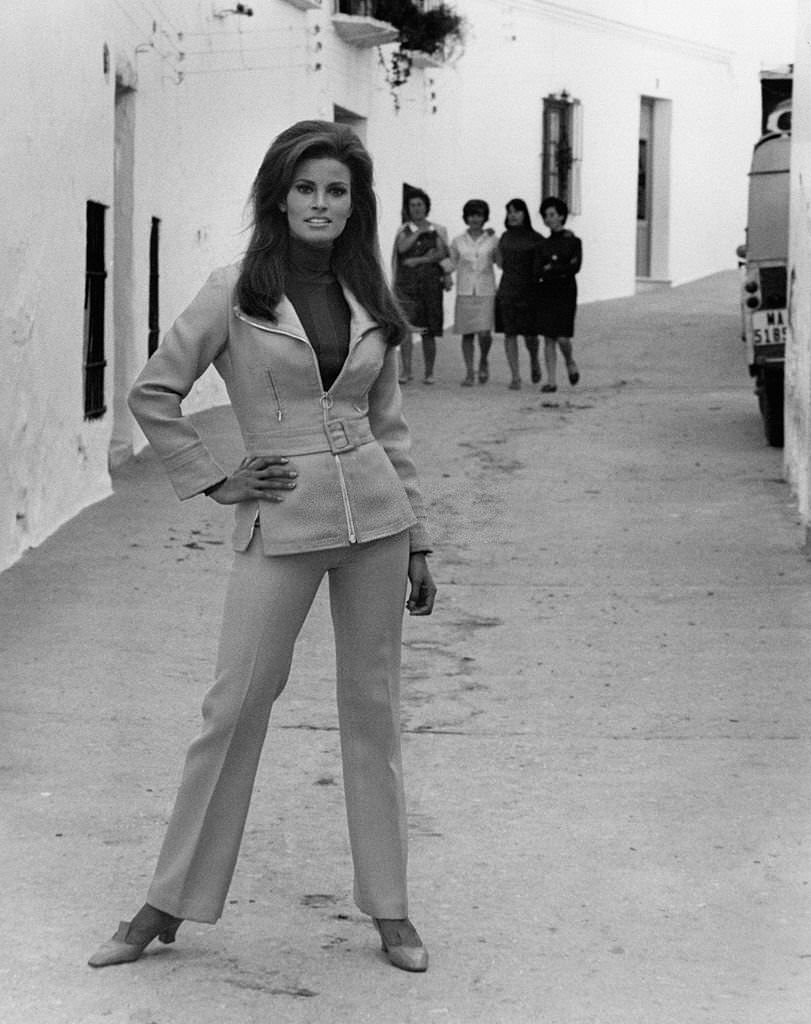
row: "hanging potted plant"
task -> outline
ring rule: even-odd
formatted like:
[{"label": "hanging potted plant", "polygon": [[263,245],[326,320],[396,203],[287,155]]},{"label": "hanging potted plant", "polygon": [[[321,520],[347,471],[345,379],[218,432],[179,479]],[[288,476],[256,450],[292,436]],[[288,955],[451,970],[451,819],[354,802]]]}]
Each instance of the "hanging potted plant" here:
[{"label": "hanging potted plant", "polygon": [[415,0],[376,0],[374,7],[374,17],[395,27],[399,33],[397,49],[391,54],[390,63],[386,64],[381,52],[381,62],[386,70],[387,79],[393,90],[401,86],[408,80],[413,63],[423,66],[428,63],[441,64],[458,54],[463,42],[463,18],[447,4],[442,2],[426,10]]},{"label": "hanging potted plant", "polygon": [[412,0],[380,0],[381,6],[390,8],[386,19],[400,31],[399,43],[401,48],[412,53],[422,53],[439,60],[446,59],[462,43],[462,18],[446,3],[440,3],[426,10]]}]

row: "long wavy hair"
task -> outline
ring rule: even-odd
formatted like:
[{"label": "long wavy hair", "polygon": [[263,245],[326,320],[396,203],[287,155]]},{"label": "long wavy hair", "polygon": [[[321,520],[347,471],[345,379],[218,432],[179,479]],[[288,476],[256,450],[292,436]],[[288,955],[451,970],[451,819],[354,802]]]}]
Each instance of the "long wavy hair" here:
[{"label": "long wavy hair", "polygon": [[507,212],[511,206],[515,210],[522,212],[525,217],[521,226],[517,228],[511,228],[505,216],[504,226],[509,230],[534,230],[529,209],[525,201],[520,198],[512,198],[504,207]]},{"label": "long wavy hair", "polygon": [[336,276],[347,286],[382,329],[389,344],[397,345],[410,329],[386,281],[382,265],[378,235],[377,202],[373,187],[373,166],[371,157],[353,130],[345,125],[317,120],[299,121],[278,135],[266,153],[252,186],[250,199],[252,208],[252,234],[243,258],[235,296],[243,312],[277,322],[276,308],[284,293],[289,239],[287,216],[281,209],[294,182],[297,168],[303,160],[317,158],[332,158],[344,164],[350,172],[352,212],[341,235],[334,241],[331,262]]}]

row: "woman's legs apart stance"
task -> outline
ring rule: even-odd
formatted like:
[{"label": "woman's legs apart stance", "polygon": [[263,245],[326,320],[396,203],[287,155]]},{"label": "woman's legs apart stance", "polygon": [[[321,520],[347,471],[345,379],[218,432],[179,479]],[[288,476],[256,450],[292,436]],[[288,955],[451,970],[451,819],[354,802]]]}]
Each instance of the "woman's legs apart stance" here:
[{"label": "woman's legs apart stance", "polygon": [[408,557],[408,532],[368,544],[291,556],[265,557],[258,536],[244,555],[237,555],[227,595],[216,683],[203,701],[204,729],[189,751],[183,779],[147,900],[149,904],[178,917],[213,923],[220,917],[235,865],[272,704],[285,687],[297,636],[325,573],[329,573],[338,669],[338,702],[348,820],[356,877],[356,898],[361,909],[375,917],[406,917],[405,858],[405,814],[400,756],[399,707],[399,672]]},{"label": "woman's legs apart stance", "polygon": [[182,918],[213,923],[220,916],[234,870],[271,707],[287,682],[295,641],[325,572],[330,575],[330,597],[336,640],[338,705],[348,825],[355,869],[355,897],[359,907],[375,919],[391,963],[406,970],[425,970],[428,956],[407,916],[407,831],[400,751],[399,690],[402,623],[406,590],[409,540],[407,531],[393,537],[351,547],[280,557],[265,557],[258,535],[246,553],[237,555],[226,598],[216,682],[203,701],[204,729],[189,749],[183,777],[146,903],[129,925],[123,921],[117,933],[90,958],[91,967],[135,961],[155,935],[170,943]]}]

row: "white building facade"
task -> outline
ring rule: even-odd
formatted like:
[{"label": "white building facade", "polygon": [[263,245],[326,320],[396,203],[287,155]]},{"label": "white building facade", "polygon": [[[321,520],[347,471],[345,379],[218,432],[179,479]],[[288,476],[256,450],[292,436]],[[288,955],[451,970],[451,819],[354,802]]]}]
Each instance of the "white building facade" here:
[{"label": "white building facade", "polygon": [[[683,1],[679,6],[641,0],[455,0],[466,22],[465,45],[444,64],[413,67],[407,83],[393,90],[386,79],[394,34],[370,0],[256,0],[251,6],[211,0],[61,0],[42,8],[7,4],[0,39],[3,229],[0,233],[0,570],[83,508],[111,493],[110,468],[144,444],[124,399],[152,346],[215,266],[236,259],[245,243],[246,202],[254,173],[274,134],[299,118],[339,119],[354,124],[375,157],[384,250],[390,246],[399,218],[403,183],[419,185],[433,197],[432,216],[457,233],[464,200],[478,196],[490,202],[492,226],[501,231],[505,202],[519,195],[536,211],[544,191],[565,192],[573,212],[570,225],[584,240],[581,301],[628,295],[640,286],[681,283],[734,265],[745,219],[746,172],[758,118],[758,23],[740,13],[749,3]],[[189,412],[226,400],[220,382],[208,372],[185,403]]]},{"label": "white building facade", "polygon": [[785,378],[785,437],[784,458],[785,474],[796,495],[801,521],[805,530],[808,551],[811,555],[811,3],[807,0],[799,0],[792,103],[791,194],[789,243],[789,305],[791,336],[786,351]]}]

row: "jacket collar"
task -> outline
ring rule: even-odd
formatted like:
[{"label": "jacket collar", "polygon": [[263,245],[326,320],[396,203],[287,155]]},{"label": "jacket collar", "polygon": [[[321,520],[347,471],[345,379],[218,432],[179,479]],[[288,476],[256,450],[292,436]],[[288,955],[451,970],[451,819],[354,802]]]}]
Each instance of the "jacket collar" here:
[{"label": "jacket collar", "polygon": [[[283,332],[307,341],[305,330],[292,302],[283,295],[276,309],[277,321],[273,323],[262,318],[240,313],[246,319],[255,321],[269,330]],[[370,330],[378,326],[377,322],[371,318],[360,302],[344,283],[340,282],[343,293],[350,310],[350,349]]]}]

